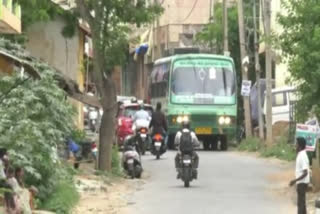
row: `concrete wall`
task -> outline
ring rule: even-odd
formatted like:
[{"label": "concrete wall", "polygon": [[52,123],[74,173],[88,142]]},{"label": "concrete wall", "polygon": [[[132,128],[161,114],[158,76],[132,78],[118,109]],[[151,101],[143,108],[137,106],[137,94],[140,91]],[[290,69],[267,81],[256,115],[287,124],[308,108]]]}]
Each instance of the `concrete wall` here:
[{"label": "concrete wall", "polygon": [[[83,56],[84,42],[83,33],[79,30],[73,38],[68,39],[63,37],[61,33],[64,26],[64,21],[59,18],[54,21],[43,23],[36,23],[29,27],[27,33],[26,33],[29,39],[28,43],[26,45],[26,49],[34,56],[46,62],[51,66],[57,69],[70,78],[75,81],[79,84],[80,90],[83,89],[83,81],[84,79],[83,74],[81,71]],[[72,100],[72,104],[76,107],[78,114],[76,119],[76,123],[79,128],[83,128],[83,106],[79,101]]]},{"label": "concrete wall", "polygon": [[63,20],[57,19],[56,21],[52,21],[47,23],[37,23],[29,27],[27,33],[29,40],[26,46],[27,50],[34,56],[40,59],[46,61],[50,65],[59,70],[75,81],[77,81],[77,77],[78,75],[80,62],[79,61],[79,53],[80,49],[79,44],[79,32],[73,38],[69,39],[64,38],[61,34],[64,24]]}]

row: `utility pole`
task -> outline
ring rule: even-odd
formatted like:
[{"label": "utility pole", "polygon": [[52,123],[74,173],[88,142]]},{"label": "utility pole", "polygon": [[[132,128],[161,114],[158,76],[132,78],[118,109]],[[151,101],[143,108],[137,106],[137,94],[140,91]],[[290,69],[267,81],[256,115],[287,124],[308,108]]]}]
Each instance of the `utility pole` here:
[{"label": "utility pole", "polygon": [[[240,47],[241,59],[241,63],[243,60],[247,55],[246,51],[244,25],[243,6],[243,0],[238,0],[238,12],[239,32]],[[244,95],[243,100],[243,104],[245,115],[245,125],[246,137],[251,137],[252,135],[251,117],[249,97]],[[248,69],[242,62],[242,80],[248,80]]]},{"label": "utility pole", "polygon": [[256,0],[253,0],[253,6],[254,26],[254,37],[255,57],[255,65],[256,77],[258,92],[258,113],[259,133],[259,138],[262,140],[264,140],[264,123],[262,113],[262,108],[261,91],[261,87],[260,76],[261,72],[259,60],[259,43],[257,33],[257,21],[256,4]]},{"label": "utility pole", "polygon": [[[266,108],[266,125],[267,131],[266,142],[269,147],[271,145],[273,140],[272,135],[272,65],[271,50],[271,46],[269,41],[265,42],[266,64]],[[267,38],[270,38],[271,32],[271,0],[264,0],[264,10],[265,32]]]},{"label": "utility pole", "polygon": [[227,4],[227,0],[223,0],[223,21],[224,35],[223,33],[224,39],[224,55],[229,55],[228,40],[228,17]]}]

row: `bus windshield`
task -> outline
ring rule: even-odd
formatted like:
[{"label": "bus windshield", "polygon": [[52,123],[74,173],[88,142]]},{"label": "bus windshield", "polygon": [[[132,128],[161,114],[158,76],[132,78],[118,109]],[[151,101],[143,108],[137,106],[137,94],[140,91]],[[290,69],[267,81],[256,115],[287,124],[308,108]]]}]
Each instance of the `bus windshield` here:
[{"label": "bus windshield", "polygon": [[190,104],[235,104],[235,94],[236,84],[234,71],[231,61],[201,58],[199,59],[183,59],[175,61],[171,77],[171,99],[173,103]]}]

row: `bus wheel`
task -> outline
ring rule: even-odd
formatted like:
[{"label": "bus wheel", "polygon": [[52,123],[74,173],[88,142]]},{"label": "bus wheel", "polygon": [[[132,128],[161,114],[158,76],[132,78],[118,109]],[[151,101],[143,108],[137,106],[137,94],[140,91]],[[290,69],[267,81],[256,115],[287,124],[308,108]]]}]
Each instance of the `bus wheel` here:
[{"label": "bus wheel", "polygon": [[175,149],[174,144],[175,135],[174,134],[170,134],[168,137],[168,147],[170,150],[174,150]]},{"label": "bus wheel", "polygon": [[213,139],[211,143],[211,147],[212,151],[217,151],[218,147],[218,143],[217,139]]},{"label": "bus wheel", "polygon": [[203,149],[206,151],[210,150],[209,149],[210,143],[208,141],[204,141],[203,144]]},{"label": "bus wheel", "polygon": [[227,136],[223,135],[220,137],[221,145],[221,150],[223,151],[227,151],[228,149],[228,147]]}]

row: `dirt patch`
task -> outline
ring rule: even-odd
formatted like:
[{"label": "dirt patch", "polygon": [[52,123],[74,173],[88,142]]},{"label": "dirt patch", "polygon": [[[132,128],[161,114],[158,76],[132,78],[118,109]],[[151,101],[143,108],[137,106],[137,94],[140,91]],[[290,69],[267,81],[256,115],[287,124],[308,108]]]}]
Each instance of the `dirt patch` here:
[{"label": "dirt patch", "polygon": [[[285,213],[295,213],[297,208],[297,197],[296,188],[294,187],[289,187],[289,183],[295,176],[294,172],[294,168],[289,169],[289,168],[278,173],[272,174],[268,176],[267,177],[268,181],[272,184],[268,190],[271,195],[276,199],[289,199],[290,203],[287,207],[287,212]],[[317,195],[319,195],[319,193],[318,193],[310,191],[307,194],[307,198],[306,200],[308,209],[308,213],[315,213],[315,200],[317,199]]]},{"label": "dirt patch", "polygon": [[77,206],[73,210],[72,214],[119,214],[121,209],[131,204],[129,201],[130,197],[135,191],[139,191],[144,183],[148,176],[145,172],[142,179],[135,179],[133,180],[119,177],[115,178],[103,176],[98,176],[94,175],[95,170],[93,164],[83,164],[81,167],[81,171],[80,175],[76,177],[76,185],[78,190],[80,194],[80,200]]}]

